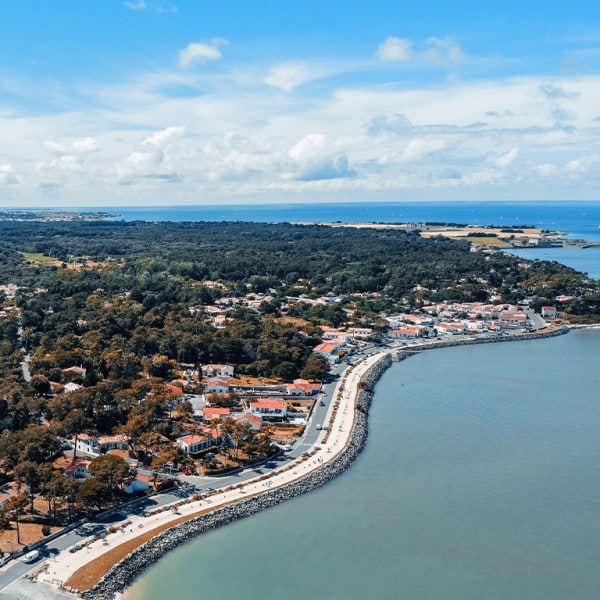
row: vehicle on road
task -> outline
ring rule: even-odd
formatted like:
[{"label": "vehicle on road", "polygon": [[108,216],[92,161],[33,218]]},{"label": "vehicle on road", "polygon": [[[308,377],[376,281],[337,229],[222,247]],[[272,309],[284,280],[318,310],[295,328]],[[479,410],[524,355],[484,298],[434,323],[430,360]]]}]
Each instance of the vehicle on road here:
[{"label": "vehicle on road", "polygon": [[34,550],[29,552],[23,556],[23,562],[28,563],[32,563],[38,559],[40,555],[39,551],[38,550]]},{"label": "vehicle on road", "polygon": [[322,429],[322,425],[321,424],[317,424],[316,427],[317,430],[321,430]]}]

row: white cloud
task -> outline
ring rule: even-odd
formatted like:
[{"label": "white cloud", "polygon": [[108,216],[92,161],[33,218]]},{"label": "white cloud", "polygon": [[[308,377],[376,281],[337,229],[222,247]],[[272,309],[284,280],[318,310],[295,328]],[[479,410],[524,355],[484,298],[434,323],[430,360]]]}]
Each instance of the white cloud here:
[{"label": "white cloud", "polygon": [[218,60],[222,58],[222,54],[218,47],[228,43],[227,41],[221,38],[214,38],[209,44],[203,43],[189,43],[184,49],[179,52],[179,57],[178,64],[180,68],[186,68],[194,64],[209,61]]},{"label": "white cloud", "polygon": [[444,148],[447,144],[446,142],[440,139],[425,139],[422,138],[418,139],[414,139],[410,141],[401,154],[401,161],[406,162],[419,160],[427,155],[438,151]]},{"label": "white cloud", "polygon": [[512,149],[500,155],[493,156],[488,159],[489,162],[500,168],[505,168],[514,162],[519,155],[520,151],[518,147],[513,147]]},{"label": "white cloud", "polygon": [[131,1],[124,2],[124,6],[132,10],[139,11],[144,10],[148,7],[147,6],[146,2],[144,0],[140,0],[136,2],[129,2]]},{"label": "white cloud", "polygon": [[14,167],[8,164],[0,164],[0,185],[4,186],[18,183]]},{"label": "white cloud", "polygon": [[465,57],[459,45],[452,39],[448,37],[443,38],[431,37],[426,40],[426,47],[421,56],[426,60],[433,63],[455,65],[464,61]]},{"label": "white cloud", "polygon": [[416,48],[411,40],[390,36],[377,49],[376,54],[379,60],[393,62],[412,62],[424,65],[440,65],[451,66],[459,64],[465,61],[465,55],[457,42],[449,37],[429,37],[420,48]]},{"label": "white cloud", "polygon": [[402,62],[409,61],[412,55],[411,48],[411,42],[406,39],[391,36],[386,39],[378,48],[376,53],[379,58],[384,61],[398,61]]},{"label": "white cloud", "polygon": [[264,82],[269,85],[283,89],[287,91],[318,78],[320,78],[315,69],[304,63],[298,62],[291,62],[275,66],[270,69],[269,74],[265,77]]}]

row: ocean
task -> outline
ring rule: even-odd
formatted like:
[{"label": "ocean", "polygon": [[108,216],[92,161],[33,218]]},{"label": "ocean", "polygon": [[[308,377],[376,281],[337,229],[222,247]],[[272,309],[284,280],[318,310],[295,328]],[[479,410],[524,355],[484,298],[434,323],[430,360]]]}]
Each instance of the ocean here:
[{"label": "ocean", "polygon": [[579,330],[556,338],[428,351],[393,365],[376,386],[367,445],[352,468],[327,486],[272,509],[196,539],[169,554],[139,578],[127,595],[127,600],[195,600],[200,597],[235,598],[239,600],[388,600],[466,600],[470,599],[589,600],[600,598],[600,436],[599,330]]}]

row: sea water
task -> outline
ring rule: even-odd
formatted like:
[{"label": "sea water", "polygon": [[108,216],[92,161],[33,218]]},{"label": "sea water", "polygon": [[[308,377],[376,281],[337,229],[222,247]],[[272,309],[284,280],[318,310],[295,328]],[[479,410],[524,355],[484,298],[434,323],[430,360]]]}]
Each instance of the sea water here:
[{"label": "sea water", "polygon": [[584,330],[555,338],[434,350],[411,357],[388,370],[376,387],[367,446],[352,468],[325,487],[187,543],[149,569],[128,593],[128,600],[193,599],[215,597],[243,600],[333,600],[464,599],[590,600],[600,598],[600,390],[600,330]]}]

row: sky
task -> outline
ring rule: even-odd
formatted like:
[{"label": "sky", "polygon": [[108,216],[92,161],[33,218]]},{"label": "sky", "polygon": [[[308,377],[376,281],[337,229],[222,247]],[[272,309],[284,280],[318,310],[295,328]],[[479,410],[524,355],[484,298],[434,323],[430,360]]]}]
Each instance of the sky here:
[{"label": "sky", "polygon": [[600,3],[596,0],[497,1],[433,0],[277,0],[0,0],[0,207],[64,207],[446,200],[600,200]]}]

